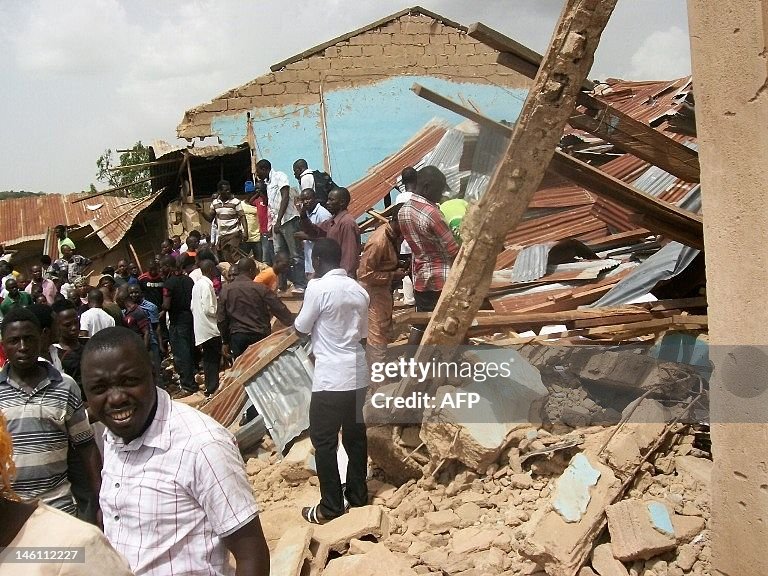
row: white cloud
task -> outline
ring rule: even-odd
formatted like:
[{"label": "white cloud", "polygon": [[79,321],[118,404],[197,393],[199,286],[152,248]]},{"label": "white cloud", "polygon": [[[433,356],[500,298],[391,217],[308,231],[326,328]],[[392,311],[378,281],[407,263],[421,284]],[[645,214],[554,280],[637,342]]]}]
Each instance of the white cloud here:
[{"label": "white cloud", "polygon": [[76,75],[81,76],[100,75],[120,65],[141,31],[128,23],[125,8],[116,0],[79,0],[75,2],[61,2],[57,0],[37,0],[25,11],[28,16],[11,40],[15,47],[17,63],[20,69],[27,72],[61,75]]},{"label": "white cloud", "polygon": [[677,26],[673,26],[666,30],[651,32],[631,57],[631,67],[626,79],[635,80],[659,80],[670,79],[687,75],[691,73],[690,47],[688,33]]}]

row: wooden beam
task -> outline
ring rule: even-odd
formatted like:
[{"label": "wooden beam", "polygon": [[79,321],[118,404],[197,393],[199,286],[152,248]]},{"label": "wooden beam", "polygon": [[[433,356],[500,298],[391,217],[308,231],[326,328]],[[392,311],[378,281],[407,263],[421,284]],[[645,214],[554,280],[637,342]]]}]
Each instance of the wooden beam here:
[{"label": "wooden beam", "polygon": [[[557,150],[550,165],[554,171],[586,189],[617,202],[644,215],[642,225],[652,231],[697,248],[703,248],[703,225],[701,217],[644,193],[590,165]],[[418,84],[410,88],[419,96],[482,125],[511,135],[514,129],[501,124],[436,93]]]},{"label": "wooden beam", "polygon": [[587,114],[575,113],[568,121],[575,128],[588,132],[654,165],[687,182],[700,182],[700,166],[697,152],[642,122],[583,92],[578,99],[578,104],[587,108]]},{"label": "wooden beam", "polygon": [[[662,133],[603,102],[583,92],[578,96],[577,103],[595,114],[576,112],[568,121],[573,127],[590,133],[688,182],[700,182],[700,174],[698,153]],[[541,55],[495,30],[479,22],[469,26],[468,35],[486,44],[500,52],[496,62],[530,78],[534,78],[542,61]],[[594,83],[587,80],[582,86],[583,90],[591,92],[594,88]]]},{"label": "wooden beam", "polygon": [[119,186],[109,189],[89,194],[89,195],[72,200],[72,203],[76,203],[80,202],[96,197],[106,194],[108,194],[123,190],[132,186],[143,183],[148,182],[154,179],[165,177],[168,175],[157,175],[138,180],[131,183]]},{"label": "wooden beam", "polygon": [[[470,25],[467,30],[467,34],[471,37],[482,42],[488,46],[501,53],[508,62],[515,61],[529,73],[519,72],[530,78],[534,79],[543,59],[542,55],[507,36],[479,22]],[[594,83],[585,78],[582,84],[582,89],[590,91],[594,89]]]},{"label": "wooden beam", "polygon": [[703,250],[703,222],[701,216],[677,207],[638,190],[590,165],[557,150],[552,161],[552,167],[558,174],[591,191],[620,203],[643,214],[643,226],[653,231],[658,221],[664,224],[663,233],[674,239]]},{"label": "wooden beam", "polygon": [[157,160],[143,163],[139,163],[130,165],[124,165],[113,167],[108,169],[110,172],[115,171],[120,171],[134,169],[144,168],[168,164],[173,164],[178,163],[182,161],[181,157],[177,158],[162,160]]},{"label": "wooden beam", "polygon": [[517,122],[504,158],[496,170],[488,190],[476,205],[472,207],[465,218],[462,233],[464,241],[447,280],[430,323],[427,327],[417,358],[432,356],[430,347],[437,345],[454,345],[462,342],[489,289],[497,255],[502,248],[507,233],[518,225],[551,160],[568,117],[572,114],[580,88],[592,64],[601,34],[616,4],[616,0],[567,0],[550,45]]}]

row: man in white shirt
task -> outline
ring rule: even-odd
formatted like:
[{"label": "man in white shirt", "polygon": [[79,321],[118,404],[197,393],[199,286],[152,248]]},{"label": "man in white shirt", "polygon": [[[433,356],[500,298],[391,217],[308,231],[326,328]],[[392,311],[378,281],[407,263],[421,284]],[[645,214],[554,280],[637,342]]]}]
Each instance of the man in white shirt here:
[{"label": "man in white shirt", "polygon": [[[322,524],[345,513],[346,500],[350,506],[365,506],[368,502],[366,478],[367,456],[367,438],[362,409],[365,400],[368,378],[364,347],[368,329],[368,296],[364,289],[341,268],[341,248],[335,240],[323,238],[316,241],[313,250],[313,261],[316,277],[308,283],[303,306],[294,324],[295,330],[302,335],[311,334],[315,362],[309,418],[311,439],[314,449],[321,494],[320,504],[302,509],[302,515],[308,522]],[[341,429],[342,443],[349,458],[346,481],[346,489],[343,493],[337,462],[338,436]]]},{"label": "man in white shirt", "polygon": [[[291,260],[290,276],[293,283],[295,292],[303,292],[306,286],[306,281],[304,269],[303,243],[295,238],[295,234],[299,231],[300,223],[299,213],[291,198],[288,178],[286,174],[272,169],[271,164],[267,159],[260,159],[256,165],[256,177],[267,184],[267,194],[269,221],[273,235],[275,253],[285,250],[289,253]],[[287,277],[281,277],[279,289],[285,289],[287,285]]]},{"label": "man in white shirt", "polygon": [[217,323],[217,300],[212,280],[215,272],[215,263],[207,259],[201,261],[199,269],[201,277],[195,281],[192,291],[191,307],[193,316],[194,324],[195,346],[202,346],[202,358],[205,380],[205,394],[208,398],[215,393],[219,386],[219,371],[221,360],[221,352],[222,342]]},{"label": "man in white shirt", "polygon": [[[331,213],[319,203],[312,188],[304,188],[300,194],[300,204],[306,211],[307,216],[312,224],[317,225],[332,218]],[[305,275],[309,275],[315,272],[311,262],[313,241],[309,240],[303,240],[305,263]],[[306,234],[299,232],[299,238]]]},{"label": "man in white shirt", "polygon": [[88,293],[88,303],[89,309],[84,312],[80,318],[80,335],[84,337],[92,337],[97,333],[103,329],[115,326],[115,321],[113,317],[103,310],[104,294],[97,288],[93,288]]},{"label": "man in white shirt", "polygon": [[202,574],[235,575],[230,563],[230,551],[234,557],[238,574],[265,576],[269,575],[269,552],[259,519],[259,511],[234,436],[214,420],[191,407],[172,401],[168,393],[154,385],[148,353],[137,334],[123,327],[116,327],[99,332],[86,346],[82,356],[81,373],[90,409],[108,429],[104,440],[104,459],[100,497],[103,512],[104,534],[117,551],[123,555],[136,575],[155,575],[196,576]]}]

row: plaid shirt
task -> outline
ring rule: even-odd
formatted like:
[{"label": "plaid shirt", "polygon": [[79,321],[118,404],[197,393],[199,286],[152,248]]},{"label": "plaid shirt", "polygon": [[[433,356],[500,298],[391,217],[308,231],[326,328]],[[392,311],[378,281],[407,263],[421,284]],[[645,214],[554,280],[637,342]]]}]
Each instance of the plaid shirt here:
[{"label": "plaid shirt", "polygon": [[405,203],[397,215],[403,237],[413,251],[412,266],[414,289],[421,292],[442,290],[454,259],[459,251],[459,247],[450,229],[438,207],[420,195],[414,195]]},{"label": "plaid shirt", "polygon": [[104,461],[100,498],[105,534],[110,542],[127,560],[135,574],[150,576],[232,575],[234,571],[229,564],[229,552],[220,538],[231,534],[252,520],[259,511],[246,475],[244,463],[231,434],[211,418],[188,406],[172,401],[165,391],[158,389],[157,408],[154,420],[143,435],[126,444],[110,432],[105,432]]}]

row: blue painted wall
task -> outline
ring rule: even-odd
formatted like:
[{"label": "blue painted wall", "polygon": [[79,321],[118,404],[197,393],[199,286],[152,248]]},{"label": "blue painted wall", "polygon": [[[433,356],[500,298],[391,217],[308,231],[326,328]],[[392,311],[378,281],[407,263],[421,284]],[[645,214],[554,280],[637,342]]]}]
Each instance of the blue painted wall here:
[{"label": "blue painted wall", "polygon": [[[409,88],[416,82],[457,102],[470,101],[485,115],[496,120],[516,121],[528,91],[521,89],[510,89],[488,85],[455,82],[431,77],[403,76],[364,86],[324,92],[332,177],[339,184],[348,185],[363,177],[369,168],[398,150],[432,118],[443,118],[453,125],[460,123],[463,118],[415,95]],[[292,180],[292,162],[300,157],[306,158],[312,168],[323,169],[319,103],[305,106],[285,106],[274,108],[262,108],[251,111],[260,157],[268,158],[276,169],[286,172]],[[226,145],[234,145],[246,141],[246,116],[245,112],[237,115],[222,115],[212,120],[212,131]]]}]

